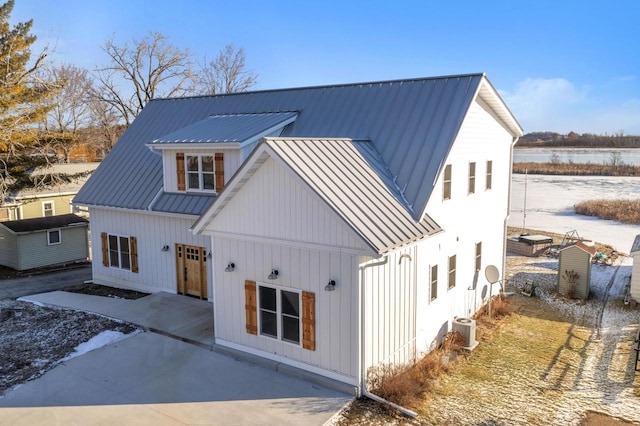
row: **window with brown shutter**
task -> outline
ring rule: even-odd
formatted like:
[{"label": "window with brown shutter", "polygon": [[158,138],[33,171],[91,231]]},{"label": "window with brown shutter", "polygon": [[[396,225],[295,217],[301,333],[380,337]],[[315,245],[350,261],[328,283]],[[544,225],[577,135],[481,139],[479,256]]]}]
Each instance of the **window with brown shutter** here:
[{"label": "window with brown shutter", "polygon": [[186,181],[185,168],[184,153],[176,153],[177,178],[177,189],[182,191],[186,190]]},{"label": "window with brown shutter", "polygon": [[109,261],[108,235],[106,232],[102,232],[101,235],[101,241],[102,247],[101,245],[102,255],[102,262],[103,266],[108,267],[110,266]]},{"label": "window with brown shutter", "polygon": [[224,186],[224,153],[215,153],[215,188],[216,192],[220,192]]},{"label": "window with brown shutter", "polygon": [[250,334],[257,335],[257,308],[256,289],[256,285],[255,281],[245,280],[245,301],[246,323],[246,332]]},{"label": "window with brown shutter", "polygon": [[137,238],[132,236],[131,238],[130,236],[130,245],[131,267],[131,272],[138,273],[138,265],[137,244]]},{"label": "window with brown shutter", "polygon": [[304,349],[315,351],[315,294],[308,292],[302,292],[302,323],[303,327],[302,334],[302,345]]}]

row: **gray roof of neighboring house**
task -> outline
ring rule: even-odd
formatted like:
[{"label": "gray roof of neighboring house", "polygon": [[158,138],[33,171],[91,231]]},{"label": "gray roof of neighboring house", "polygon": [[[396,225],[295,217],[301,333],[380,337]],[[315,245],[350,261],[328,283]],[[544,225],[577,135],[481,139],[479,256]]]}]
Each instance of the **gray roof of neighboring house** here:
[{"label": "gray roof of neighboring house", "polygon": [[211,116],[152,141],[150,145],[189,143],[210,143],[233,142],[243,142],[257,137],[267,129],[292,121],[297,116],[296,112],[282,113],[244,114],[224,114]]},{"label": "gray roof of neighboring house", "polygon": [[76,204],[93,205],[146,210],[162,187],[162,158],[149,150],[146,145],[164,136],[212,116],[225,114],[298,113],[296,119],[284,129],[281,136],[291,138],[335,138],[368,139],[375,147],[401,191],[414,219],[419,219],[431,194],[440,169],[455,139],[469,107],[477,95],[487,96],[487,105],[503,105],[496,113],[515,136],[521,136],[522,130],[483,74],[291,89],[273,90],[198,97],[153,100],[147,104],[87,183],[74,198]]},{"label": "gray roof of neighboring house", "polygon": [[16,193],[12,194],[10,198],[17,199],[39,197],[64,193],[75,193],[84,185],[89,178],[91,173],[101,164],[96,162],[89,163],[52,164],[48,167],[42,167],[35,170],[31,173],[32,177],[37,179],[38,176],[55,175],[70,175],[85,174],[68,182],[62,182],[56,185],[48,185],[43,188],[32,188],[24,189]]},{"label": "gray roof of neighboring house", "polygon": [[85,226],[88,224],[88,220],[74,214],[66,214],[62,215],[36,218],[0,222],[0,225],[4,226],[15,233],[24,233],[73,226],[80,225]]},{"label": "gray roof of neighboring house", "polygon": [[[442,230],[428,215],[421,222],[416,222],[407,208],[402,195],[372,142],[335,139],[300,139],[266,138],[253,156],[263,156],[256,161],[260,164],[266,159],[267,152],[278,157],[315,192],[357,233],[378,253],[384,253],[396,247]],[[233,188],[230,193],[223,191],[220,197],[231,198],[248,179],[247,173],[252,174],[258,167],[253,166],[237,174],[241,184]],[[224,206],[230,200],[222,198],[219,204],[213,204],[211,208],[199,221],[209,222]]]}]

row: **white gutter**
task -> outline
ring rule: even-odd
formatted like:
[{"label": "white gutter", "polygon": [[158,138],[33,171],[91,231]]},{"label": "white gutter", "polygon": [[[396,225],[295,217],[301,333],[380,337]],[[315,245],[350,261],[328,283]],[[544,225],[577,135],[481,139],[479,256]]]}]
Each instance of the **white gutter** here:
[{"label": "white gutter", "polygon": [[417,417],[417,413],[410,410],[369,392],[367,388],[365,360],[366,326],[366,304],[364,275],[365,269],[376,266],[381,266],[388,263],[388,257],[386,254],[382,260],[377,262],[369,263],[359,267],[360,271],[360,301],[361,305],[360,326],[360,333],[361,335],[359,351],[360,357],[360,395],[357,396],[365,396],[377,402],[388,405],[399,411],[405,415],[412,418]]},{"label": "white gutter", "polygon": [[504,239],[503,243],[502,264],[502,284],[500,284],[500,292],[503,293],[505,289],[504,288],[506,285],[506,259],[507,253],[506,249],[507,245],[507,236],[508,220],[510,216],[511,198],[513,166],[513,155],[514,147],[519,138],[520,137],[513,137],[513,141],[510,146],[509,157],[510,155],[509,168],[508,190],[507,205],[507,209],[504,221],[503,231]]}]

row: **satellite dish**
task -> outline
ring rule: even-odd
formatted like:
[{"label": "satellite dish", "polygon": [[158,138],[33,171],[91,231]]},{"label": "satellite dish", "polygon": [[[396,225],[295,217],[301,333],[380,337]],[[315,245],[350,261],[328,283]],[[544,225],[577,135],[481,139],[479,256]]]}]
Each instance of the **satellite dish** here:
[{"label": "satellite dish", "polygon": [[493,265],[488,265],[485,269],[485,276],[488,282],[492,284],[493,284],[499,281],[499,271],[497,267]]}]

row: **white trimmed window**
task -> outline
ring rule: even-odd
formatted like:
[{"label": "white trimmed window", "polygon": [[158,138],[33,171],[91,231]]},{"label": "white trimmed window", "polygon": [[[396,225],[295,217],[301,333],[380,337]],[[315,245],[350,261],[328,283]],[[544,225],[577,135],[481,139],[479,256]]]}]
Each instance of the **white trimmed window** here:
[{"label": "white trimmed window", "polygon": [[492,187],[492,162],[493,161],[489,160],[486,163],[486,190],[490,190]]},{"label": "white trimmed window", "polygon": [[431,301],[435,300],[437,298],[438,280],[438,266],[436,265],[432,265],[434,266],[431,266],[430,289],[431,293],[430,297]]},{"label": "white trimmed window", "polygon": [[258,310],[259,334],[296,345],[300,345],[301,339],[301,301],[299,292],[258,284]]},{"label": "white trimmed window", "polygon": [[187,183],[187,190],[204,191],[216,191],[215,182],[214,156],[208,155],[186,155]]},{"label": "white trimmed window", "polygon": [[61,243],[61,233],[60,229],[55,229],[53,230],[48,230],[47,233],[47,241],[48,245],[56,245]]},{"label": "white trimmed window", "polygon": [[470,162],[469,165],[469,171],[468,190],[468,194],[474,194],[475,192],[476,169],[476,163],[474,162]]},{"label": "white trimmed window", "polygon": [[449,257],[448,262],[448,288],[450,289],[456,286],[456,255],[454,255]]},{"label": "white trimmed window", "polygon": [[53,216],[55,215],[54,202],[52,201],[45,201],[43,202],[42,203],[42,211],[43,217],[48,217]]},{"label": "white trimmed window", "polygon": [[452,179],[452,165],[450,164],[445,166],[443,180],[443,200],[447,200],[451,199]]},{"label": "white trimmed window", "polygon": [[113,235],[108,235],[109,265],[111,267],[129,270],[131,269],[131,257],[130,242],[128,237]]}]

